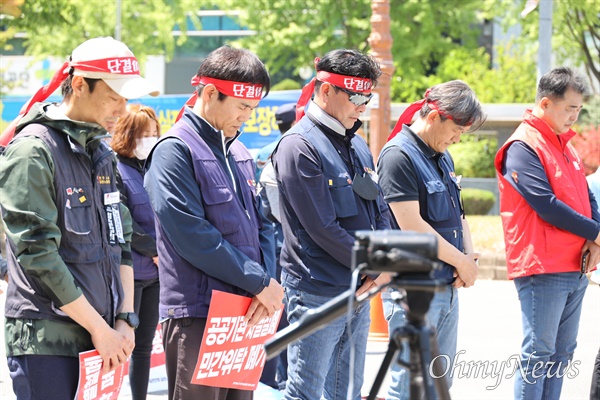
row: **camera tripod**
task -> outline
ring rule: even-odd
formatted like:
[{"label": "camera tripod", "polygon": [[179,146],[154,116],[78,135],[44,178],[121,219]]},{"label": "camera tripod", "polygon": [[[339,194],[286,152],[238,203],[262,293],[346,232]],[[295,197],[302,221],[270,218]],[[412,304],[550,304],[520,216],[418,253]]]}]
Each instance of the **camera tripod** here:
[{"label": "camera tripod", "polygon": [[[410,400],[419,400],[423,399],[432,400],[449,400],[450,396],[442,365],[440,365],[439,353],[435,330],[427,324],[425,317],[435,291],[441,289],[443,284],[429,280],[419,281],[411,280],[409,281],[395,281],[390,286],[404,288],[407,292],[405,297],[409,308],[406,315],[407,323],[403,326],[394,330],[391,334],[388,349],[381,364],[380,368],[366,400],[375,400],[389,368],[394,360],[403,367],[408,368],[410,373]],[[410,351],[410,360],[408,364],[401,358],[401,349],[408,344]],[[430,364],[434,376],[429,372]]]},{"label": "camera tripod", "polygon": [[[411,400],[421,400],[424,394],[426,400],[450,400],[448,388],[440,361],[435,331],[427,325],[425,317],[435,292],[443,289],[447,284],[432,278],[432,272],[440,267],[437,257],[437,238],[431,234],[395,231],[359,231],[354,234],[356,238],[352,256],[352,265],[354,272],[378,274],[382,272],[390,272],[394,273],[390,283],[382,286],[356,297],[354,287],[317,308],[309,310],[297,321],[278,333],[264,345],[268,360],[287,348],[288,344],[302,338],[346,313],[348,309],[354,308],[389,286],[406,290],[406,298],[409,309],[407,313],[407,324],[392,333],[388,349],[371,389],[368,400],[374,400],[389,368],[394,359],[401,365],[410,368],[411,382]],[[410,351],[410,364],[403,362],[398,354],[407,340]],[[440,378],[435,378],[427,370],[431,364],[433,374]]]},{"label": "camera tripod", "polygon": [[[388,348],[374,382],[369,393],[367,400],[375,400],[382,383],[392,362],[396,361],[401,365],[410,368],[410,384],[411,400],[419,400],[423,399],[432,400],[450,400],[448,388],[440,361],[435,330],[428,326],[425,317],[435,292],[446,286],[446,284],[426,277],[411,276],[407,279],[393,278],[391,283],[369,292],[357,298],[353,304],[354,308],[388,286],[406,289],[406,298],[409,308],[407,315],[407,324],[392,333]],[[354,296],[354,291],[348,291],[315,309],[307,311],[301,320],[291,325],[279,332],[265,344],[267,359],[271,359],[282,351],[286,349],[288,344],[305,336],[322,326],[346,313],[349,298]],[[400,359],[399,351],[407,340],[410,350],[410,361],[409,365]],[[430,365],[435,376],[440,378],[435,378],[427,371]]]}]

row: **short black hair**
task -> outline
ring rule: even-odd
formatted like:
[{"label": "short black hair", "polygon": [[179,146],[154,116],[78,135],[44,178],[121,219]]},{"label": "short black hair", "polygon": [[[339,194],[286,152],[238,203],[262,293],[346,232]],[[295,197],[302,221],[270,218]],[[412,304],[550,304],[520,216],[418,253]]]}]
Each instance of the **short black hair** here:
[{"label": "short black hair", "polygon": [[[244,49],[237,49],[226,45],[220,47],[208,54],[207,58],[202,62],[196,75],[199,77],[208,77],[223,80],[262,85],[263,98],[270,92],[270,78],[265,66],[262,62],[255,54],[248,50]],[[197,94],[200,95],[205,86],[201,84],[196,89]],[[226,95],[219,92],[219,100],[224,100]]]},{"label": "short black hair", "polygon": [[474,92],[466,82],[459,80],[454,80],[433,86],[426,96],[426,101],[420,112],[420,116],[425,117],[433,108],[427,104],[434,103],[437,110],[441,112],[440,117],[443,121],[449,117],[459,126],[471,126],[470,131],[476,131],[485,121],[487,116],[484,112],[480,103]]},{"label": "short black hair", "polygon": [[[73,93],[72,84],[72,80],[73,76],[72,72],[67,78],[61,85],[61,90],[62,94],[65,99],[69,99]],[[100,79],[96,79],[83,77],[83,78],[88,85],[91,93],[93,92],[97,83]]]},{"label": "short black hair", "polygon": [[545,97],[554,100],[562,100],[566,92],[570,89],[580,94],[586,99],[589,95],[589,89],[586,80],[581,74],[569,67],[558,67],[543,75],[540,79],[537,90],[536,103]]},{"label": "short black hair", "polygon": [[[316,66],[316,71],[324,71],[344,75],[370,79],[373,83],[372,87],[376,86],[378,80],[382,73],[380,66],[372,56],[353,49],[337,49],[326,53],[318,62]],[[317,80],[315,84],[315,91],[318,90],[322,83]]]}]

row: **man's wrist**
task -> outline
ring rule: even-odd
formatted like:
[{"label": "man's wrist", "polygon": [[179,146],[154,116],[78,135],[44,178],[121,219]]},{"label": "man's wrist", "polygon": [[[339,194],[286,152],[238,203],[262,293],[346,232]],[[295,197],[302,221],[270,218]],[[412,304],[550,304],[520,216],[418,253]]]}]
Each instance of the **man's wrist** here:
[{"label": "man's wrist", "polygon": [[135,329],[124,320],[120,319],[116,319],[118,320],[115,320],[115,325],[113,328],[113,329],[118,331],[120,326],[126,327],[130,329],[135,331]]},{"label": "man's wrist", "polygon": [[139,318],[135,312],[121,312],[115,317],[116,321],[121,320],[125,321],[131,328],[136,329],[139,325]]},{"label": "man's wrist", "polygon": [[263,275],[263,279],[262,283],[265,288],[269,286],[271,278],[268,273],[265,273],[264,277]]}]

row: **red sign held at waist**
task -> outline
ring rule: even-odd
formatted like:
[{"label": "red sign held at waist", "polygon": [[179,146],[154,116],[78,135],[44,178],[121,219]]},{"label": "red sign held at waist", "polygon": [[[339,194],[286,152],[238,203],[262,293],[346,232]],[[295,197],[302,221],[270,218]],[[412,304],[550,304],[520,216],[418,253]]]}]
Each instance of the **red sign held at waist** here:
[{"label": "red sign held at waist", "polygon": [[272,317],[266,318],[256,325],[249,327],[245,321],[244,316],[251,302],[251,298],[218,291],[213,291],[209,312],[197,363],[191,383],[217,387],[247,390],[256,390],[266,359],[263,343],[275,334],[282,314],[282,310],[277,311]]}]

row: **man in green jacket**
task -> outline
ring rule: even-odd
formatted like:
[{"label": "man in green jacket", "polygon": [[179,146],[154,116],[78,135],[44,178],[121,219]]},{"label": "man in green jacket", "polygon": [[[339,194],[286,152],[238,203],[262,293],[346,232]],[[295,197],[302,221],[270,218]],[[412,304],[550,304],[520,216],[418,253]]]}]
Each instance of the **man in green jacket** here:
[{"label": "man in green jacket", "polygon": [[[6,319],[5,332],[8,366],[17,399],[73,399],[77,390],[79,374],[78,354],[96,348],[103,360],[103,370],[107,372],[126,362],[134,346],[134,329],[137,323],[133,305],[133,274],[130,245],[131,219],[128,209],[120,203],[116,184],[114,155],[102,139],[113,129],[119,116],[125,113],[127,99],[158,93],[151,84],[140,76],[137,61],[126,45],[107,37],[88,40],[76,48],[48,85],[37,92],[24,108],[13,139],[0,157],[0,203],[7,236],[8,284],[5,313]],[[40,103],[62,84],[64,100],[61,104]]]}]

